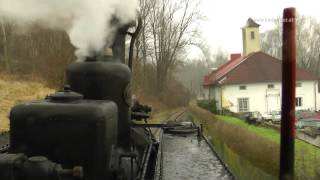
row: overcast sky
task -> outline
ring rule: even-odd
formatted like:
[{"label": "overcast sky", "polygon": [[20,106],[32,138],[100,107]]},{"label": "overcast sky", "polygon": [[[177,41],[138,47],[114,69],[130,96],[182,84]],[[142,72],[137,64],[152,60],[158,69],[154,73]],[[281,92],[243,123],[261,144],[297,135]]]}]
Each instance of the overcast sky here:
[{"label": "overcast sky", "polygon": [[241,27],[243,27],[249,17],[257,20],[256,22],[261,25],[260,28],[260,33],[266,30],[273,28],[274,22],[271,21],[282,15],[283,9],[286,7],[295,7],[300,14],[305,15],[312,16],[320,20],[320,0],[263,0],[265,1],[252,0],[201,0],[201,11],[207,16],[208,20],[202,23],[202,27],[201,28],[205,36],[207,37],[212,48],[221,48],[229,53],[238,53],[242,52],[242,46]]}]

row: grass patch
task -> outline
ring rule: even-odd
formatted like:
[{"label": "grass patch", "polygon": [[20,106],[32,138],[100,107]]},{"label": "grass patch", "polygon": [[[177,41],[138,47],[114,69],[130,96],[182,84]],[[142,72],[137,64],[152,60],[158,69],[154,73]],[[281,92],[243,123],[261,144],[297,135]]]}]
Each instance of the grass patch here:
[{"label": "grass patch", "polygon": [[[243,121],[237,118],[228,116],[215,115],[198,107],[194,104],[190,104],[190,111],[197,117],[198,121],[204,125],[208,135],[221,141],[234,152],[251,163],[254,166],[277,178],[279,171],[280,143],[280,135],[277,130],[251,125],[249,125]],[[314,146],[297,139],[295,140],[295,179],[320,179],[320,149]],[[236,167],[233,169],[240,169],[238,168],[246,169],[241,167]],[[253,173],[248,171],[247,173]]]},{"label": "grass patch", "polygon": [[[320,158],[320,148],[316,147],[301,140],[297,139],[295,141],[295,168],[297,179],[301,179],[310,178],[307,174],[311,174],[312,177],[319,177],[320,169],[320,162],[319,164]],[[254,125],[249,125],[243,121],[237,118],[228,116],[215,115],[214,117],[218,120],[237,125],[240,127],[252,132],[253,132],[258,135],[269,139],[273,141],[278,144],[280,144],[280,133],[276,130],[263,127],[253,126]]]},{"label": "grass patch", "polygon": [[279,132],[273,129],[262,127],[258,126],[250,125],[246,123],[242,120],[235,117],[218,115],[214,115],[214,118],[218,120],[225,121],[223,122],[234,124],[251,132],[253,132],[261,136],[269,139],[279,144],[280,144],[280,136]]},{"label": "grass patch", "polygon": [[9,130],[9,121],[8,117],[11,107],[20,102],[38,99],[42,99],[46,97],[45,96],[54,92],[54,90],[47,87],[42,83],[38,82],[29,81],[25,80],[26,81],[20,81],[7,75],[0,74],[0,132]]}]

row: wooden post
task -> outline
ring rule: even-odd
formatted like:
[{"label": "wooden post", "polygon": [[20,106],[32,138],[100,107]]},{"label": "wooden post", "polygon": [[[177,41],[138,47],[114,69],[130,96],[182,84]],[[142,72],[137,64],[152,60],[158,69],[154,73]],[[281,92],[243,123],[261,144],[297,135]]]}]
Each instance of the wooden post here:
[{"label": "wooden post", "polygon": [[282,52],[283,56],[282,67],[282,98],[281,121],[281,138],[280,161],[280,180],[290,180],[294,179],[294,153],[295,131],[295,95],[296,73],[296,37],[295,8],[285,8],[283,14],[283,43]]}]

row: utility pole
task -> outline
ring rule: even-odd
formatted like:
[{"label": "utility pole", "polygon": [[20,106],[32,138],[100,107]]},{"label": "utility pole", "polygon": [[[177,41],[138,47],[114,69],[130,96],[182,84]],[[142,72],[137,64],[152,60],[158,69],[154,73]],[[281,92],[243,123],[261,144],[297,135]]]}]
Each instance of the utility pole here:
[{"label": "utility pole", "polygon": [[295,133],[295,95],[296,73],[296,18],[295,8],[285,8],[283,14],[283,43],[282,52],[283,56],[282,65],[282,96],[281,119],[281,134],[280,157],[280,180],[294,180],[294,155]]}]

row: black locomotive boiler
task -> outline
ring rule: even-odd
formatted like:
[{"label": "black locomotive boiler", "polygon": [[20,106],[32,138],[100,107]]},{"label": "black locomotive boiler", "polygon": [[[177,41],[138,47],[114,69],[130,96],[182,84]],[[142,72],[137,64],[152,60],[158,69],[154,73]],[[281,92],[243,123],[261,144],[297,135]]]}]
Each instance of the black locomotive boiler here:
[{"label": "black locomotive boiler", "polygon": [[96,180],[127,179],[152,179],[156,160],[158,144],[153,137],[152,133],[145,128],[132,126],[132,118],[139,119],[148,117],[147,112],[142,109],[137,113],[131,111],[131,98],[130,89],[131,69],[124,63],[125,53],[125,37],[127,33],[128,26],[119,29],[112,47],[113,54],[98,54],[92,57],[88,57],[85,61],[72,63],[67,69],[66,76],[67,81],[64,90],[48,96],[43,100],[21,103],[12,108],[10,115],[10,145],[8,151],[0,154],[0,180],[69,180],[73,179]]}]

